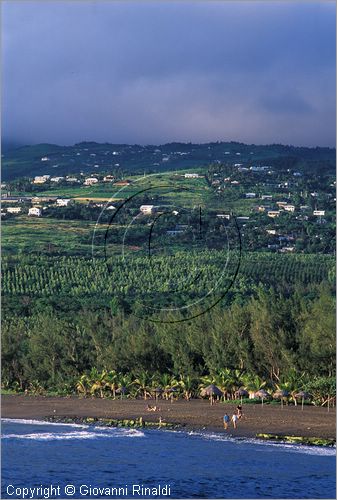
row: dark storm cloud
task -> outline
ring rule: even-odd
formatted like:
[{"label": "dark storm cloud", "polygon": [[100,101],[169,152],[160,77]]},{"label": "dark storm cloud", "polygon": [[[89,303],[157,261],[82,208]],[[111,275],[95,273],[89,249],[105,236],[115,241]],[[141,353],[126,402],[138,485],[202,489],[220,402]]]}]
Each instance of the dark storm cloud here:
[{"label": "dark storm cloud", "polygon": [[69,144],[83,140],[138,143],[158,143],[175,140],[204,142],[210,140],[236,140],[259,143],[277,142],[310,145],[335,145],[335,3],[197,2],[12,2],[3,5],[3,105],[2,124],[4,137],[29,142],[51,142]]}]

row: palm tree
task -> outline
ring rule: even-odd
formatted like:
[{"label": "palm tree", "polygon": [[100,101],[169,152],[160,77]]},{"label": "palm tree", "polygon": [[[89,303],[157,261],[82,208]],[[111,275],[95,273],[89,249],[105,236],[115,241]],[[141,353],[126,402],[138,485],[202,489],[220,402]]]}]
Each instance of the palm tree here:
[{"label": "palm tree", "polygon": [[224,401],[226,398],[226,394],[231,396],[233,398],[237,390],[241,387],[242,383],[242,378],[241,371],[237,369],[230,369],[226,368],[221,370],[212,378],[212,382],[220,388],[224,395]]},{"label": "palm tree", "polygon": [[106,379],[107,373],[104,369],[100,374],[96,368],[93,368],[91,371],[89,376],[92,383],[90,390],[91,394],[95,395],[95,394],[98,390],[101,398],[105,397],[103,392],[106,385]]},{"label": "palm tree", "polygon": [[250,394],[250,396],[261,389],[262,389],[266,386],[266,382],[262,378],[255,374],[245,373],[247,374],[243,374],[241,378],[242,378],[243,386]]},{"label": "palm tree", "polygon": [[183,395],[184,398],[188,401],[190,400],[196,388],[196,380],[189,376],[180,375],[180,379],[178,383],[180,388],[181,388]]},{"label": "palm tree", "polygon": [[215,384],[215,377],[213,377],[213,376],[209,374],[201,377],[200,378],[200,382],[198,385],[198,389],[199,391],[212,384]]},{"label": "palm tree", "polygon": [[230,375],[231,373],[231,387],[232,397],[235,397],[235,393],[239,390],[242,385],[242,371],[238,369],[233,369],[235,370],[231,370]]},{"label": "palm tree", "polygon": [[40,395],[44,394],[45,390],[38,380],[33,380],[35,381],[30,382],[28,390],[28,392],[32,393],[34,395]]},{"label": "palm tree", "polygon": [[290,393],[296,407],[297,405],[297,401],[295,395],[305,384],[305,374],[303,373],[300,374],[295,368],[291,368],[284,376],[281,376],[280,381],[276,386],[278,390],[285,390]]},{"label": "palm tree", "polygon": [[118,388],[116,392],[120,392],[121,396],[121,400],[122,399],[125,393],[130,391],[130,389],[132,385],[132,379],[130,374],[123,374],[119,373],[117,378],[118,382]]},{"label": "palm tree", "polygon": [[88,395],[90,383],[88,376],[85,374],[83,375],[82,375],[76,384],[76,388],[77,392],[85,397]]},{"label": "palm tree", "polygon": [[111,390],[114,400],[116,397],[116,390],[117,390],[119,386],[118,381],[119,383],[119,375],[115,370],[111,370],[106,374],[105,379],[105,387],[107,387]]},{"label": "palm tree", "polygon": [[163,392],[163,397],[167,400],[169,396],[170,392],[169,392],[172,387],[175,384],[172,384],[173,379],[171,375],[167,373],[163,373],[165,374],[158,374],[155,379],[155,385],[162,388]]},{"label": "palm tree", "polygon": [[213,378],[212,384],[213,383],[218,387],[219,387],[223,394],[223,399],[226,400],[226,395],[229,391],[230,385],[229,378],[226,370],[219,370]]},{"label": "palm tree", "polygon": [[149,375],[148,371],[143,371],[139,373],[137,377],[132,383],[137,389],[137,393],[140,393],[144,399],[145,401],[149,395],[150,398],[151,397],[150,390],[152,379],[153,377]]}]

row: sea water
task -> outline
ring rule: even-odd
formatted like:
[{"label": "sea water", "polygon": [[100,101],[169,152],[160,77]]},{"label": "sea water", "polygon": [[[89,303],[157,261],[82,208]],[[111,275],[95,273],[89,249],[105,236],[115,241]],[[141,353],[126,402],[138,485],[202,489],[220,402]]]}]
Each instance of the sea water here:
[{"label": "sea water", "polygon": [[232,438],[221,433],[211,433],[150,430],[98,427],[73,424],[59,424],[35,421],[2,419],[2,498],[323,498],[335,498],[335,449],[265,442]]}]

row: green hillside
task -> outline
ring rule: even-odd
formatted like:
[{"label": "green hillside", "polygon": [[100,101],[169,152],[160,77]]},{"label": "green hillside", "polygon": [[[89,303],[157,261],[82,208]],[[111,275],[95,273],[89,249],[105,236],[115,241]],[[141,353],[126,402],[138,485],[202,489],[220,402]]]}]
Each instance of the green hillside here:
[{"label": "green hillside", "polygon": [[[205,166],[213,162],[222,163],[262,162],[273,167],[285,167],[310,170],[331,171],[335,169],[335,149],[329,148],[308,148],[279,145],[248,145],[236,142],[221,142],[200,144],[184,143],[170,143],[158,146],[152,145],[101,144],[93,142],[84,142],[71,146],[62,146],[50,144],[40,144],[2,151],[2,177],[4,181],[26,176],[30,177],[43,174],[58,175],[73,173],[97,171],[108,171],[120,169],[126,172],[152,172],[168,170],[183,169],[200,166]],[[46,157],[49,158],[44,161],[40,160]]]}]

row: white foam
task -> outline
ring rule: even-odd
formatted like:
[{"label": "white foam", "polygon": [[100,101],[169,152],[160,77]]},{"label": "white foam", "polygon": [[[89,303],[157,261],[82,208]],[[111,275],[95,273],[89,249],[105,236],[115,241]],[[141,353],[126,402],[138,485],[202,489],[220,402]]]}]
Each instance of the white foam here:
[{"label": "white foam", "polygon": [[259,446],[264,447],[264,451],[269,451],[274,452],[276,448],[277,450],[298,453],[302,453],[311,455],[330,456],[336,456],[336,447],[334,446],[329,447],[323,446],[312,446],[282,442],[276,442],[259,440],[255,438],[239,438],[232,435],[218,433],[191,431],[188,432],[184,431],[170,431],[173,432],[179,432],[183,434],[187,434],[189,436],[213,441],[230,442],[238,445],[249,444],[253,446]]},{"label": "white foam", "polygon": [[[135,429],[110,427],[104,426],[90,426],[86,424],[64,423],[60,423],[44,421],[23,419],[10,419],[4,418],[0,420],[3,423],[12,423],[26,425],[43,426],[58,427],[59,429],[65,428],[64,432],[51,431],[53,432],[38,432],[18,434],[3,434],[1,439],[27,439],[44,441],[57,440],[82,439],[111,438],[116,437],[126,437],[130,438],[139,437],[144,437],[145,435],[142,431]],[[82,429],[79,431],[68,432],[68,430],[74,428]]]},{"label": "white foam", "polygon": [[132,429],[115,429],[110,432],[101,432],[96,428],[92,431],[88,431],[58,432],[40,432],[25,434],[7,434],[2,436],[2,439],[14,439],[33,440],[42,441],[65,440],[74,440],[78,439],[82,440],[102,438],[127,437],[130,438],[138,437],[142,437],[145,435],[140,431]]},{"label": "white foam", "polygon": [[63,426],[79,428],[85,428],[89,425],[72,423],[51,422],[33,419],[29,419],[1,418],[1,423],[13,423],[27,425],[48,425]]},{"label": "white foam", "polygon": [[107,437],[108,435],[90,432],[87,432],[75,432],[61,433],[53,432],[25,434],[11,434],[3,435],[1,439],[17,439],[34,440],[43,441],[60,440],[83,439],[91,439],[101,437]]}]

